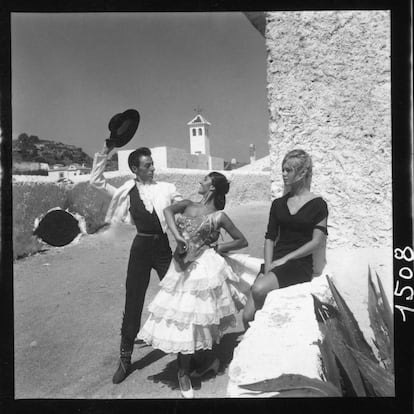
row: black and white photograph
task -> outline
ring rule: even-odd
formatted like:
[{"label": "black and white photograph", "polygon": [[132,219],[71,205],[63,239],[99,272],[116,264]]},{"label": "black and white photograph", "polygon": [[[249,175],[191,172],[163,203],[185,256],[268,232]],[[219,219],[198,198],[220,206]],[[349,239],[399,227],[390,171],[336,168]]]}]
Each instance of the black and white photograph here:
[{"label": "black and white photograph", "polygon": [[412,79],[407,74],[412,57],[407,57],[406,23],[396,30],[396,16],[404,13],[385,7],[239,10],[117,10],[113,7],[88,10],[13,10],[9,12],[10,68],[10,109],[2,96],[2,229],[11,229],[7,271],[2,278],[11,308],[7,340],[12,396],[4,391],[5,401],[72,401],[118,401],[182,403],[187,399],[263,406],[263,400],[297,402],[306,399],[377,405],[391,412],[408,413],[413,407],[413,344],[407,336],[414,317],[412,182],[412,108]]}]

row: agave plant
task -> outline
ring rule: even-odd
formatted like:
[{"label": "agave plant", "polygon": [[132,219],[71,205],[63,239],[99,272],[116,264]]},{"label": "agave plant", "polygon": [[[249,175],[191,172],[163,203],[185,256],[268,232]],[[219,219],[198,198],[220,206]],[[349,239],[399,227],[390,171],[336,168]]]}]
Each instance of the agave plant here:
[{"label": "agave plant", "polygon": [[379,289],[379,293],[375,288],[369,267],[368,272],[368,308],[371,326],[375,336],[374,343],[378,351],[380,361],[378,361],[372,349],[365,339],[353,314],[331,279],[327,276],[328,283],[334,299],[336,306],[321,302],[317,297],[313,295],[315,314],[323,339],[317,343],[320,348],[324,380],[286,373],[276,378],[249,384],[241,385],[241,387],[256,393],[278,393],[272,397],[336,397],[340,396],[377,397],[394,396],[393,347],[393,315],[380,280],[376,273]]},{"label": "agave plant", "polygon": [[298,374],[283,374],[277,378],[266,380],[251,384],[241,385],[241,387],[252,391],[252,394],[271,393],[277,392],[278,394],[272,396],[273,398],[294,397],[340,397],[341,395],[340,391],[333,385],[329,382],[315,378],[311,378]]},{"label": "agave plant", "polygon": [[[392,342],[391,337],[393,333],[392,324],[392,312],[377,274],[380,293],[377,293],[372,280],[371,273],[369,268],[368,279],[368,308],[371,325],[375,336],[374,343],[377,347],[382,361],[387,362],[381,364],[375,356],[373,351],[365,339],[354,316],[332,281],[328,276],[328,282],[337,306],[337,312],[329,312],[321,313],[320,309],[322,305],[314,296],[315,309],[323,336],[321,351],[322,359],[326,369],[326,379],[336,384],[340,383],[343,396],[394,396],[394,376],[392,370],[388,369],[392,364],[393,359],[391,346]],[[334,359],[338,370],[327,369],[331,364]],[[339,370],[339,379],[336,375]]]},{"label": "agave plant", "polygon": [[394,373],[394,365],[393,361],[394,347],[393,340],[394,336],[393,321],[393,315],[382,285],[380,278],[375,271],[379,292],[376,289],[372,279],[371,269],[368,267],[368,308],[371,326],[375,336],[374,343],[378,351],[381,363],[386,370]]}]

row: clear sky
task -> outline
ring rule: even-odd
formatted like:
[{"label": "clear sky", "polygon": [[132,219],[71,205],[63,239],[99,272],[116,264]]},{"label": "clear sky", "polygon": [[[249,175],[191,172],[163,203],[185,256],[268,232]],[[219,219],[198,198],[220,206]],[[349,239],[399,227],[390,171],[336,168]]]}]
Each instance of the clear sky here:
[{"label": "clear sky", "polygon": [[136,135],[125,148],[168,146],[190,150],[187,124],[196,114],[193,110],[198,106],[203,109],[202,114],[209,122],[211,154],[229,160],[233,158],[243,161],[249,160],[249,144],[255,143],[258,159],[268,154],[268,114],[266,92],[266,55],[265,40],[241,12],[217,13],[13,13],[11,22],[12,48],[12,106],[13,138],[23,133],[78,146],[91,155],[102,147],[104,139],[109,137],[108,122],[113,115],[133,107],[140,112],[141,122]]}]

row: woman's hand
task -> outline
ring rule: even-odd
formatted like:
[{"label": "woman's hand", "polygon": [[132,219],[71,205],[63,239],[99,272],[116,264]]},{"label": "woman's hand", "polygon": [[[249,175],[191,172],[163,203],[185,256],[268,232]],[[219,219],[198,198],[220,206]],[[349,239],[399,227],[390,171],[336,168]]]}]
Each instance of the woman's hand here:
[{"label": "woman's hand", "polygon": [[213,246],[215,251],[219,254],[222,255],[228,253],[228,251],[223,248],[221,244],[215,244],[217,245]]},{"label": "woman's hand", "polygon": [[285,257],[283,257],[274,261],[270,264],[269,270],[275,267],[280,266],[284,264],[288,261]]},{"label": "woman's hand", "polygon": [[188,245],[187,241],[180,235],[178,235],[174,238],[176,238],[178,252],[181,254],[185,253],[187,251]]}]

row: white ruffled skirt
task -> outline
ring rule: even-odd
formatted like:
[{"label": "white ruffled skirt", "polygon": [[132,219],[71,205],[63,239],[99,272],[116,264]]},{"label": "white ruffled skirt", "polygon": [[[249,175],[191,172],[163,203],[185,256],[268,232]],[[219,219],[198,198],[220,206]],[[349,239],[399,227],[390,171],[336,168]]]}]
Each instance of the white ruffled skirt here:
[{"label": "white ruffled skirt", "polygon": [[244,305],[246,301],[245,293],[253,282],[260,266],[261,261],[242,254],[235,254],[224,257],[218,254],[212,249],[206,249],[184,272],[173,259],[167,273],[159,285],[160,289],[148,307],[150,315],[138,334],[138,338],[150,345],[167,353],[176,353],[191,354],[198,350],[211,349],[214,343],[219,343],[222,336],[227,329],[236,325],[236,314]]}]

